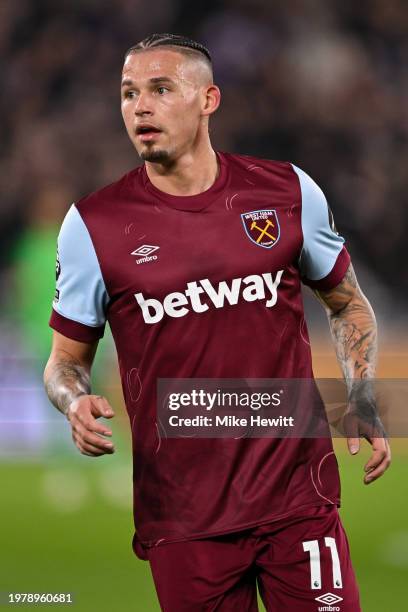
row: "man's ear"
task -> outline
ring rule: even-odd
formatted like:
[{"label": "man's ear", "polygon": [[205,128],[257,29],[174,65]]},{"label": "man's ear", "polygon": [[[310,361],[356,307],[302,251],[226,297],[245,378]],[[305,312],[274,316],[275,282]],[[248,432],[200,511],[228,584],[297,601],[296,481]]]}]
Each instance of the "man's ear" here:
[{"label": "man's ear", "polygon": [[214,113],[218,108],[220,104],[221,98],[221,94],[220,90],[217,86],[212,84],[213,85],[208,86],[204,92],[204,99],[202,111],[202,116],[208,116]]}]

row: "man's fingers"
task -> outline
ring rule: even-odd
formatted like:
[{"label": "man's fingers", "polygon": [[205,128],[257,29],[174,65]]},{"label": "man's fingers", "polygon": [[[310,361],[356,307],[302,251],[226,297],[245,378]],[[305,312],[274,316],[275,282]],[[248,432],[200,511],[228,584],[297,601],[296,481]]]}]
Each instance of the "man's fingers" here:
[{"label": "man's fingers", "polygon": [[113,454],[116,450],[113,448],[104,448],[97,445],[92,444],[82,439],[77,435],[73,434],[73,439],[77,447],[81,453],[93,456],[100,456],[104,454]]},{"label": "man's fingers", "polygon": [[98,433],[99,434],[108,436],[112,436],[112,431],[106,427],[103,423],[98,422],[97,420],[91,417],[81,418],[77,415],[76,418],[71,418],[71,425],[73,430],[78,432],[82,437],[85,433],[85,431]]},{"label": "man's fingers", "polygon": [[369,484],[377,479],[384,474],[384,473],[388,468],[390,464],[390,460],[386,457],[384,457],[383,461],[374,469],[365,475],[364,480],[364,484]]},{"label": "man's fingers", "polygon": [[373,447],[373,451],[372,455],[364,468],[366,474],[364,478],[365,485],[372,482],[382,475],[390,465],[391,461],[391,453],[388,441],[384,438],[373,438],[369,440]]},{"label": "man's fingers", "polygon": [[112,432],[104,423],[97,421],[98,417],[103,416],[109,418],[115,415],[106,399],[101,396],[85,395],[79,397],[71,404],[67,414],[72,430],[72,436],[75,443],[81,453],[92,456],[99,456],[103,454],[112,454],[116,450],[110,441],[106,440],[103,436],[112,436]]},{"label": "man's fingers", "polygon": [[359,438],[347,438],[347,443],[349,451],[352,455],[354,455],[359,452],[360,446],[360,442]]},{"label": "man's fingers", "polygon": [[92,452],[91,450],[86,449],[84,445],[80,445],[78,444],[77,446],[81,454],[87,455],[93,457],[101,456],[106,453],[104,453],[101,451],[96,451]]},{"label": "man's fingers", "polygon": [[109,449],[107,448],[103,449],[88,443],[84,442],[82,445],[83,449],[84,449],[88,452],[94,454],[92,455],[99,456],[105,454],[112,454],[114,453],[114,449],[113,447]]},{"label": "man's fingers", "polygon": [[104,450],[108,452],[113,452],[114,448],[113,443],[95,434],[91,433],[87,431],[83,436],[82,439],[84,443],[90,444],[100,449]]},{"label": "man's fingers", "polygon": [[354,454],[358,453],[360,447],[359,430],[359,423],[357,419],[354,414],[350,413],[345,413],[343,420],[343,426],[344,434],[347,438],[347,441],[349,452],[354,455]]},{"label": "man's fingers", "polygon": [[91,432],[94,432],[103,435],[112,436],[112,431],[106,427],[103,423],[99,423],[96,419],[88,419],[82,422],[85,429]]},{"label": "man's fingers", "polygon": [[70,422],[73,427],[78,423],[83,426],[86,430],[93,431],[105,435],[112,436],[112,431],[107,426],[97,420],[94,416],[89,408],[82,410],[79,409],[71,415]]},{"label": "man's fingers", "polygon": [[86,429],[83,425],[77,423],[72,425],[72,436],[77,446],[87,444],[91,445],[95,448],[104,453],[113,453],[115,449],[112,443],[104,438]]},{"label": "man's fingers", "polygon": [[91,410],[94,417],[102,416],[106,418],[112,418],[115,414],[112,408],[107,400],[102,396],[98,396],[92,395],[88,397],[90,397],[91,403]]},{"label": "man's fingers", "polygon": [[368,472],[375,468],[384,458],[386,456],[387,452],[386,440],[383,438],[373,438],[369,440],[372,445],[372,449],[373,451],[371,456],[364,467],[364,471]]},{"label": "man's fingers", "polygon": [[105,454],[112,454],[113,451],[106,451],[85,443],[81,444],[77,444],[77,446],[81,453],[89,456],[96,457],[101,456]]}]

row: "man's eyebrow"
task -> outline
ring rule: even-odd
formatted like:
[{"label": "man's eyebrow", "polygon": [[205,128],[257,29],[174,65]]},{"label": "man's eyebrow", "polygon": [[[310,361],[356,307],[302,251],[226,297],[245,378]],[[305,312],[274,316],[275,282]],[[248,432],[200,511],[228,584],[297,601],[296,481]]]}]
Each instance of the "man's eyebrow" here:
[{"label": "man's eyebrow", "polygon": [[[161,76],[157,77],[153,77],[148,81],[153,84],[161,83],[165,82],[166,83],[174,84],[174,82],[171,78],[164,76]],[[121,84],[122,87],[134,85],[132,79],[124,79]]]},{"label": "man's eyebrow", "polygon": [[154,77],[148,80],[152,83],[157,83],[161,82],[174,83],[174,82],[171,78],[164,76],[160,76],[158,77]]}]

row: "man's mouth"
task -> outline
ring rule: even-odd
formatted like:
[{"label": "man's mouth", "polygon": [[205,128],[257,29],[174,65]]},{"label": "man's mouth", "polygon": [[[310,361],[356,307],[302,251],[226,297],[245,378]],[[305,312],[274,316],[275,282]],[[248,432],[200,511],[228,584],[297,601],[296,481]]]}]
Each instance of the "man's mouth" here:
[{"label": "man's mouth", "polygon": [[160,129],[152,125],[148,124],[141,124],[137,126],[135,131],[137,136],[144,142],[146,142],[154,139],[157,135],[161,133]]}]

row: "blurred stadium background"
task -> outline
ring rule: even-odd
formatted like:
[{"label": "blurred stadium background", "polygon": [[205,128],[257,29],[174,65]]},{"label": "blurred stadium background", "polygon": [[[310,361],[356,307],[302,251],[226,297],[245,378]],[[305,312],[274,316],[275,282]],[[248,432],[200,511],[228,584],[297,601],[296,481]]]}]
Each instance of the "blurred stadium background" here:
[{"label": "blurred stadium background", "polygon": [[[406,238],[408,215],[406,203],[408,155],[408,6],[405,0],[185,0],[60,0],[3,0],[0,6],[1,91],[0,194],[0,450],[1,515],[0,592],[73,592],[77,611],[155,612],[159,610],[147,564],[132,555],[131,478],[129,436],[122,406],[112,341],[108,334],[98,351],[94,388],[107,395],[119,413],[113,424],[117,454],[93,460],[74,451],[66,421],[48,404],[41,386],[42,371],[49,352],[51,333],[47,325],[53,293],[56,234],[69,203],[115,179],[139,163],[121,123],[119,108],[119,81],[124,51],[153,31],[181,32],[207,44],[213,53],[216,79],[223,92],[222,108],[213,119],[211,130],[215,148],[294,162],[308,172],[323,188],[334,212],[338,228],[346,237],[358,276],[377,313],[380,327],[380,377],[402,378],[408,375]],[[368,454],[367,444],[359,457],[348,457],[343,440],[336,441],[343,485],[342,517],[348,531],[365,612],[403,609],[406,605],[408,568],[407,479],[408,456],[406,439],[393,440],[393,467],[382,480],[367,488],[362,485],[362,466]],[[306,292],[305,297],[314,350],[315,374],[321,376],[339,376],[323,311]]]}]

